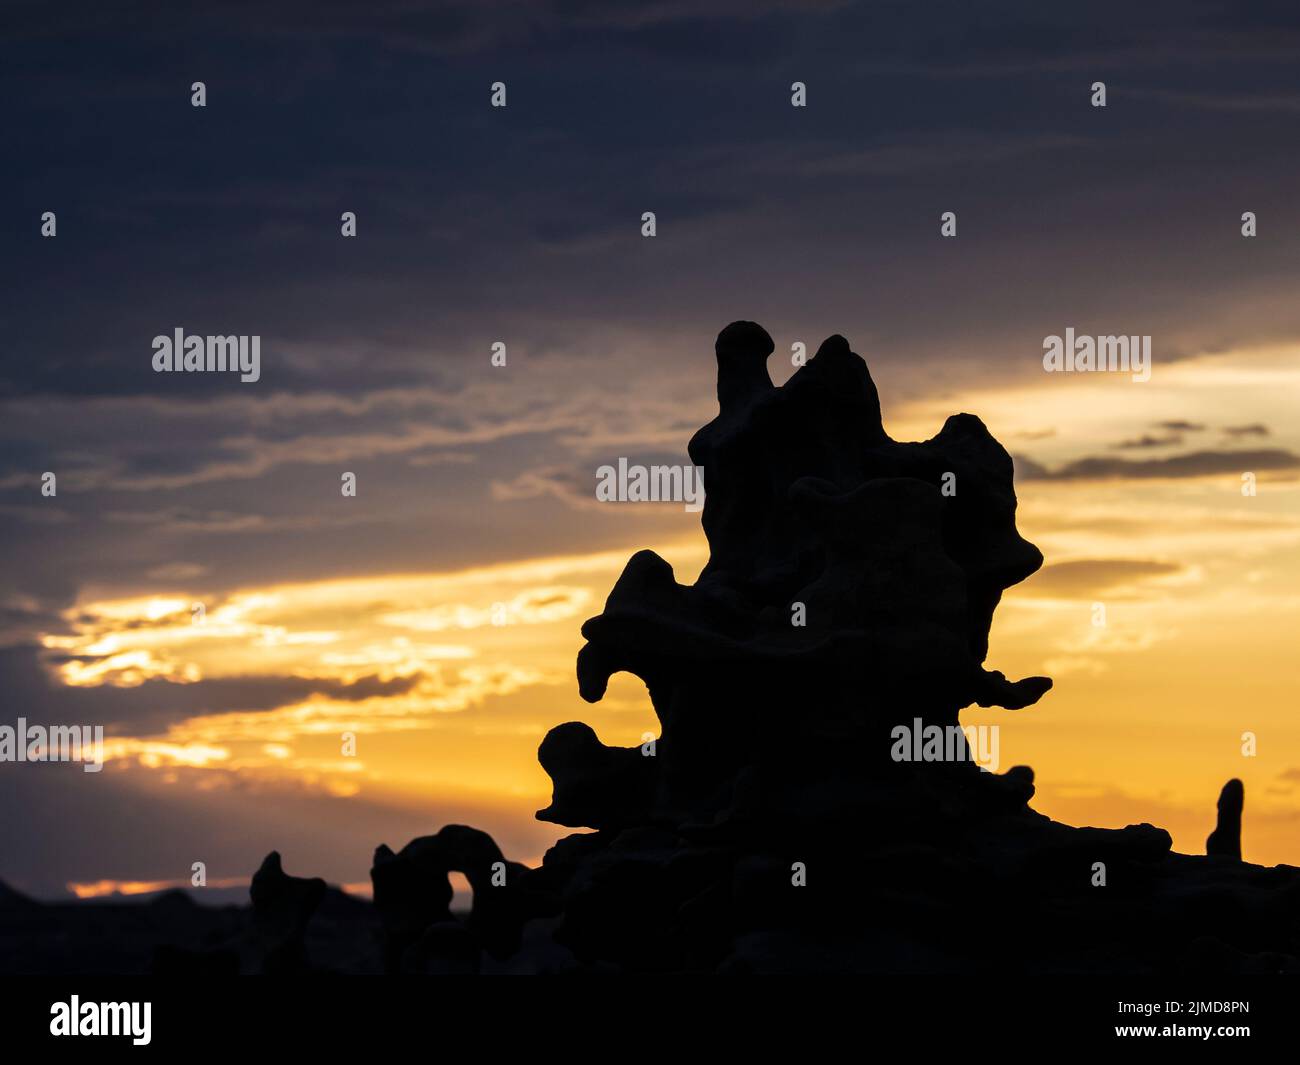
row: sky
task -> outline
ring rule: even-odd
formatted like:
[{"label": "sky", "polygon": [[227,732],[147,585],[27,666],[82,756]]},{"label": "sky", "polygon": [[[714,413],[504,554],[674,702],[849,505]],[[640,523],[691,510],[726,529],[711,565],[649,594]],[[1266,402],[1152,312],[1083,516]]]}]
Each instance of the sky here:
[{"label": "sky", "polygon": [[[200,860],[212,885],[240,886],[272,848],[290,871],[364,889],[372,851],[460,822],[490,830],[510,858],[534,864],[564,829],[533,820],[550,795],[535,749],[551,725],[585,719],[605,743],[632,745],[656,724],[641,682],[623,674],[594,707],[580,701],[573,667],[581,635],[633,551],[655,549],[687,583],[708,559],[697,515],[676,504],[598,504],[595,470],[608,462],[684,463],[688,437],[715,414],[713,338],[732,319],[759,320],[774,336],[773,379],[792,373],[791,349],[841,332],[872,369],[891,436],[925,440],[958,410],[978,414],[1016,458],[1020,531],[1045,552],[1045,569],[1008,593],[994,620],[989,668],[1055,677],[1054,690],[1027,711],[966,710],[963,722],[1000,725],[1001,764],[1035,767],[1038,810],[1074,824],[1166,826],[1180,851],[1201,853],[1223,782],[1245,781],[1244,857],[1300,865],[1300,740],[1293,655],[1300,612],[1300,304],[1296,300],[1300,16],[1286,3],[916,5],[761,1],[214,3],[195,13],[150,5],[8,3],[0,20],[0,115],[7,145],[0,185],[0,688],[7,696],[0,720],[105,726],[108,762],[98,775],[74,765],[0,763],[0,880],[45,899],[186,884]],[[152,340],[175,331],[261,337],[261,376],[155,373]],[[1066,332],[1151,336],[1152,376],[1045,373],[1043,339]]]}]

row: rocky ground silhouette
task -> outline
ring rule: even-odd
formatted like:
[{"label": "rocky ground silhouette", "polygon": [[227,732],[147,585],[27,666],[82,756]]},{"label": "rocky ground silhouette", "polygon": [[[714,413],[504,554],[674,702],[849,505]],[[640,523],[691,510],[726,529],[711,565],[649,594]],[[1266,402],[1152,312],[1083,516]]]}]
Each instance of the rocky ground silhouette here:
[{"label": "rocky ground silhouette", "polygon": [[[273,852],[251,880],[251,907],[205,908],[174,892],[147,905],[55,906],[0,894],[0,939],[6,971],[152,971],[157,973],[790,972],[1300,972],[1300,870],[1241,861],[1242,783],[1226,784],[1205,857],[1173,853],[1169,833],[1146,823],[1115,829],[1068,827],[1032,810],[1033,770],[983,771],[968,755],[949,761],[897,760],[897,728],[953,730],[965,706],[1027,708],[1051,689],[1049,678],[1010,679],[985,667],[991,621],[1003,591],[1039,569],[1043,556],[1016,531],[1012,460],[976,416],[955,414],[930,441],[902,444],[886,435],[871,374],[843,337],[833,335],[781,388],[773,385],[765,365],[774,343],[757,323],[733,322],[717,338],[719,415],[690,440],[691,460],[704,469],[707,495],[702,517],[711,557],[695,585],[677,584],[670,564],[648,550],[632,556],[600,615],[586,622],[576,670],[582,698],[598,702],[616,671],[643,679],[662,729],[646,747],[609,748],[581,721],[557,725],[538,749],[554,793],[539,819],[583,830],[560,840],[535,869],[508,860],[488,834],[459,824],[373,855],[373,903],[286,873]],[[474,891],[471,911],[453,913],[449,872],[463,872]]]}]

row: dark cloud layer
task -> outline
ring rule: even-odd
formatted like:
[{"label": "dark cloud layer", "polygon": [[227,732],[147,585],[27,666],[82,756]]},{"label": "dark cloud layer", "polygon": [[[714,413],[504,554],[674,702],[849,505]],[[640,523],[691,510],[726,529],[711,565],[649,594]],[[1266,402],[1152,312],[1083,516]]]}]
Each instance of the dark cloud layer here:
[{"label": "dark cloud layer", "polygon": [[1162,435],[1142,434],[1141,436],[1124,440],[1115,445],[1116,449],[1126,450],[1155,448],[1172,446],[1181,444],[1183,439],[1180,435],[1173,433]]},{"label": "dark cloud layer", "polygon": [[195,716],[225,712],[270,710],[318,694],[334,699],[352,701],[383,695],[402,695],[420,681],[419,675],[385,680],[370,676],[351,683],[328,679],[285,676],[241,676],[182,683],[154,677],[134,686],[69,687],[55,681],[41,661],[48,656],[35,647],[0,648],[0,689],[5,691],[11,720],[23,715],[34,724],[45,722],[85,725],[105,725],[107,735],[122,734],[140,735],[164,731],[167,725]]},{"label": "dark cloud layer", "polygon": [[[15,308],[0,390],[197,397],[242,386],[151,373],[148,340],[163,329],[260,332],[267,350],[263,389],[353,391],[434,381],[455,389],[463,362],[500,334],[525,335],[530,346],[579,350],[592,341],[573,320],[610,318],[652,336],[693,328],[705,337],[742,312],[807,330],[855,332],[894,358],[921,363],[1019,349],[1029,364],[1043,337],[1069,321],[1103,315],[1106,331],[1155,334],[1162,357],[1271,335],[1300,323],[1300,312],[1257,313],[1288,261],[1276,234],[1297,214],[1288,179],[1298,154],[1286,112],[1197,108],[1177,95],[1266,102],[1295,87],[1287,42],[1297,39],[1295,13],[1227,5],[1096,5],[1070,12],[1009,3],[996,19],[966,5],[715,3],[704,4],[443,3],[423,10],[407,4],[220,4],[111,19],[112,5],[19,5],[0,68],[9,152],[4,279]],[[1235,220],[1246,206],[1263,220],[1260,240],[1241,241]],[[1109,78],[1113,101],[1104,111],[1086,105],[1092,78]],[[487,108],[488,84],[505,78],[512,94],[506,110]],[[345,208],[358,212],[360,237],[342,241],[336,220]],[[938,214],[958,211],[959,239],[938,241]],[[638,218],[650,208],[660,215],[660,238],[642,241]],[[42,241],[37,217],[57,209],[61,236]],[[789,107],[789,84],[808,83],[810,107]],[[189,84],[208,82],[209,107],[189,107]]]},{"label": "dark cloud layer", "polygon": [[1014,456],[1017,478],[1022,481],[1043,480],[1071,481],[1078,480],[1188,478],[1252,472],[1274,472],[1300,469],[1300,456],[1284,449],[1225,451],[1204,450],[1157,459],[1134,460],[1105,456],[1091,456],[1072,461],[1053,471],[1023,456]]},{"label": "dark cloud layer", "polygon": [[1045,566],[1024,585],[1023,593],[1036,596],[1085,598],[1103,594],[1155,578],[1172,576],[1180,572],[1181,567],[1174,563],[1143,559],[1080,559]]}]

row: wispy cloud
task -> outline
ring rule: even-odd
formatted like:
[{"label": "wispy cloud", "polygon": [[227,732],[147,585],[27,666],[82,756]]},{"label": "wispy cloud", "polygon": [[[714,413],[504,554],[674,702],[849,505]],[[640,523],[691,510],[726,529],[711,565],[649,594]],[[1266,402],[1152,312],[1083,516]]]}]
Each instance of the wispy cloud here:
[{"label": "wispy cloud", "polygon": [[1073,460],[1054,470],[1049,469],[1021,456],[1015,456],[1017,476],[1024,481],[1041,480],[1172,479],[1211,477],[1248,472],[1288,472],[1300,468],[1300,455],[1284,449],[1221,451],[1204,450],[1156,459],[1137,460],[1092,456]]}]

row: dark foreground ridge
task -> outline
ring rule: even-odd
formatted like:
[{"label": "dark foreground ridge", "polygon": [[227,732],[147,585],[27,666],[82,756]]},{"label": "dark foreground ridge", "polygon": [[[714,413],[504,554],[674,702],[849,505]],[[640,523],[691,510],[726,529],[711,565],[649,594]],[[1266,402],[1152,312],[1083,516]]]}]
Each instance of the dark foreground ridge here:
[{"label": "dark foreground ridge", "polygon": [[[1240,861],[1241,783],[1226,784],[1205,858],[1172,853],[1169,833],[1145,823],[1118,830],[1064,826],[1030,809],[1034,775],[1027,766],[990,774],[970,760],[896,761],[898,726],[957,726],[959,711],[973,704],[1017,710],[1037,702],[1052,685],[1046,677],[1012,680],[984,668],[991,620],[1004,590],[1038,570],[1043,556],[1016,532],[1012,460],[976,416],[954,415],[931,441],[901,444],[887,437],[869,369],[836,335],[780,389],[767,376],[773,341],[759,325],[736,321],[717,340],[719,415],[695,435],[688,450],[709,486],[702,519],[712,554],[696,585],[677,584],[670,564],[648,550],[632,556],[600,615],[585,623],[577,668],[582,698],[598,702],[612,673],[628,671],[645,681],[662,729],[646,747],[607,748],[583,722],[552,728],[538,751],[555,791],[539,819],[589,830],[558,841],[536,870],[508,861],[488,834],[458,824],[374,856],[372,905],[284,872],[271,854],[251,883],[252,910],[205,911],[184,901],[160,899],[139,935],[171,938],[150,956],[156,972],[790,971],[1212,973],[1300,971],[1300,870]],[[464,873],[474,890],[473,909],[462,921],[451,912],[450,870]],[[0,899],[2,925],[19,921],[14,911],[34,904]]]}]

